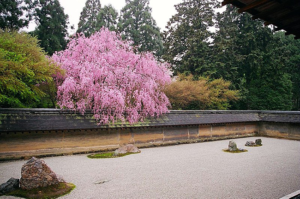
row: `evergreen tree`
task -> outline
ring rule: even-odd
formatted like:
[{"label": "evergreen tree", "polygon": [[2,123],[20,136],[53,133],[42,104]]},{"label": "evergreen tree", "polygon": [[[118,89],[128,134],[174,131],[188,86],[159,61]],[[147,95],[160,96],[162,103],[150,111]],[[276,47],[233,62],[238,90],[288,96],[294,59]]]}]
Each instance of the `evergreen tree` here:
[{"label": "evergreen tree", "polygon": [[246,13],[242,14],[238,14],[237,9],[227,5],[227,10],[218,16],[218,26],[219,30],[214,37],[214,57],[217,74],[233,82],[234,88],[240,90],[242,97],[240,101],[235,106],[235,108],[242,109],[277,110],[290,110],[292,99],[292,86],[291,77],[287,70],[287,55],[279,44],[279,40],[275,38],[272,29],[264,26],[262,21],[256,20],[252,20],[250,15]]},{"label": "evergreen tree", "polygon": [[6,28],[10,29],[14,29],[18,30],[23,27],[28,26],[29,22],[30,21],[32,16],[31,12],[31,8],[32,4],[31,0],[1,0],[0,3],[0,28],[2,29],[6,29]]},{"label": "evergreen tree", "polygon": [[285,32],[276,32],[274,36],[279,39],[277,53],[278,51],[279,55],[283,55],[285,59],[286,67],[287,71],[291,78],[292,84],[293,85],[292,90],[293,95],[292,98],[293,107],[292,110],[300,110],[300,40],[295,40],[293,35],[287,36],[283,33]]},{"label": "evergreen tree", "polygon": [[126,5],[122,8],[121,13],[120,20],[119,18],[118,28],[122,35],[124,39],[131,40],[133,41],[133,45],[136,46],[139,52],[147,51],[151,51],[159,58],[162,54],[163,50],[162,39],[160,35],[160,30],[157,26],[155,21],[151,15],[152,10],[149,6],[149,0],[126,0]]},{"label": "evergreen tree", "polygon": [[195,75],[209,75],[215,72],[211,65],[209,57],[211,53],[210,43],[209,40],[212,34],[208,29],[213,26],[214,8],[216,5],[214,0],[186,0],[175,6],[177,12],[169,21],[166,27],[168,29],[164,33],[164,42],[165,52],[163,58],[172,64],[172,66],[175,72],[190,72]]},{"label": "evergreen tree", "polygon": [[99,30],[103,27],[107,27],[109,30],[113,31],[117,30],[117,23],[118,13],[116,9],[115,9],[110,5],[106,6],[103,7],[105,8],[101,8],[99,13],[97,17],[96,29]]},{"label": "evergreen tree", "polygon": [[[297,45],[283,40],[275,36],[271,28],[264,26],[262,21],[256,20],[252,20],[250,15],[246,13],[242,14],[237,14],[237,9],[232,6],[227,6],[226,11],[217,15],[212,11],[215,5],[213,0],[197,1],[199,0],[186,0],[175,6],[177,14],[172,17],[168,23],[167,29],[164,33],[165,49],[164,59],[170,62],[175,72],[182,72],[191,73],[197,76],[209,76],[211,82],[221,78],[231,82],[230,89],[239,90],[240,96],[240,101],[232,103],[234,109],[284,110],[291,110],[294,101],[294,109],[296,109],[299,98],[299,77],[294,74],[299,74],[299,61]],[[216,23],[217,30],[214,34],[208,30],[213,24],[214,17]]]},{"label": "evergreen tree", "polygon": [[88,37],[96,31],[97,31],[97,17],[100,12],[101,6],[100,0],[87,0],[83,9],[80,16],[80,20],[78,24],[78,28],[77,33],[82,33],[87,37]]},{"label": "evergreen tree", "polygon": [[215,78],[219,78],[221,77],[232,82],[238,89],[242,88],[238,85],[243,83],[243,79],[238,77],[238,67],[240,66],[240,62],[243,60],[243,56],[240,55],[235,45],[238,35],[238,26],[234,22],[234,18],[238,17],[238,12],[233,12],[234,6],[227,6],[226,10],[222,13],[217,13],[216,18],[217,23],[216,24],[216,28],[219,28],[213,36],[214,41],[213,44],[213,53],[211,59],[214,63],[214,68],[216,69],[216,73],[211,77]]},{"label": "evergreen tree", "polygon": [[36,10],[35,16],[37,24],[36,28],[32,34],[36,36],[40,41],[40,45],[45,51],[48,55],[52,55],[56,51],[60,51],[65,49],[67,44],[67,39],[66,41],[67,33],[68,15],[66,15],[58,0],[35,0],[35,4]]}]

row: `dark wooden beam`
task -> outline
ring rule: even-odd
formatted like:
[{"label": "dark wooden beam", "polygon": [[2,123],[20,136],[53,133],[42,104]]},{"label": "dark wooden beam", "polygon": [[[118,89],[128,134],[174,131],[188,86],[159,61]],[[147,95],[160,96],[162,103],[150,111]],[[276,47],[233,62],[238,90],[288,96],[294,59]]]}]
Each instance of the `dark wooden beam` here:
[{"label": "dark wooden beam", "polygon": [[300,16],[299,14],[299,10],[297,8],[296,10],[290,9],[290,12],[284,14],[279,17],[273,18],[275,20],[287,20],[296,18]]},{"label": "dark wooden beam", "polygon": [[264,24],[266,26],[270,25],[271,24],[277,25],[273,23],[275,22],[269,21],[265,21]]},{"label": "dark wooden beam", "polygon": [[[300,0],[254,0],[250,1],[238,0],[223,0],[222,5],[232,4],[234,6],[238,8],[238,13],[247,12],[253,15],[252,19],[256,19],[260,18],[264,21],[266,26],[272,24],[276,26],[275,31],[283,29],[287,31],[286,35],[292,34],[296,35],[295,39],[299,39],[300,33],[298,26],[300,22],[300,17],[299,13],[300,7]],[[251,2],[247,6],[245,2]]]},{"label": "dark wooden beam", "polygon": [[238,12],[241,13],[249,10],[264,4],[269,2],[271,0],[259,0],[255,1],[242,8],[239,9]]},{"label": "dark wooden beam", "polygon": [[293,27],[284,29],[285,30],[288,32],[291,32],[292,34],[299,35],[300,37],[300,27],[294,28],[296,27]]},{"label": "dark wooden beam", "polygon": [[270,20],[265,22],[265,25],[273,24],[277,23],[281,23],[282,21],[291,19],[290,21],[284,24],[284,26],[287,26],[295,22],[295,21],[299,21],[299,10],[294,10],[292,11],[287,13],[283,15],[273,18]]},{"label": "dark wooden beam", "polygon": [[277,4],[277,5],[267,10],[263,10],[265,11],[258,13],[260,14],[253,15],[252,19],[256,19],[261,18],[261,19],[265,18],[269,15],[280,11],[284,8],[282,7],[288,7],[286,6],[292,5],[297,1],[299,0],[287,0],[282,3],[281,3],[277,1],[276,0]]},{"label": "dark wooden beam", "polygon": [[286,29],[296,25],[300,24],[300,20],[297,20],[293,22],[292,23],[283,25],[284,26],[278,26],[276,29],[275,27],[275,31],[281,30],[282,29]]},{"label": "dark wooden beam", "polygon": [[284,33],[286,34],[284,35],[290,35],[294,33],[288,31]]},{"label": "dark wooden beam", "polygon": [[300,29],[287,29],[285,35],[291,35],[291,34],[295,35],[295,39],[299,39],[300,35]]}]

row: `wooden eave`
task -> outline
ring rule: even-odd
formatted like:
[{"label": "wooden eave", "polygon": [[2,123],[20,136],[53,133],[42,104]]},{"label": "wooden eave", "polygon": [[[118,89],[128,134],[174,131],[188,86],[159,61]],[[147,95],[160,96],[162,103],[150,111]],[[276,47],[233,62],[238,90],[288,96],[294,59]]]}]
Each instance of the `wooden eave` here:
[{"label": "wooden eave", "polygon": [[275,30],[284,30],[287,32],[284,34],[288,35],[292,34],[295,35],[295,39],[300,39],[300,0],[223,0],[222,5],[232,4],[234,6],[238,8],[238,13],[247,12],[251,14],[253,19],[260,19],[265,21],[265,25],[272,24],[276,26]]}]

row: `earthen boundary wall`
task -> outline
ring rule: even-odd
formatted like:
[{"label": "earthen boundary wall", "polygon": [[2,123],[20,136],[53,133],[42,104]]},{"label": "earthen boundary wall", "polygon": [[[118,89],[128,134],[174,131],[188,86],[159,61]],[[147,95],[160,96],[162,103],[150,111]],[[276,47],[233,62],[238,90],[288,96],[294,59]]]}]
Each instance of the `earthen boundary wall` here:
[{"label": "earthen boundary wall", "polygon": [[259,136],[264,136],[291,139],[300,140],[300,112],[276,111],[172,111],[158,118],[149,118],[142,122],[132,125],[121,123],[116,123],[108,125],[98,125],[92,117],[92,113],[88,112],[84,115],[70,111],[55,109],[0,109],[0,160],[7,160],[24,158],[34,156],[41,156],[64,155],[82,153],[89,153],[102,151],[113,150],[123,144],[131,143],[141,147],[163,146],[172,144],[189,143],[246,137]]}]

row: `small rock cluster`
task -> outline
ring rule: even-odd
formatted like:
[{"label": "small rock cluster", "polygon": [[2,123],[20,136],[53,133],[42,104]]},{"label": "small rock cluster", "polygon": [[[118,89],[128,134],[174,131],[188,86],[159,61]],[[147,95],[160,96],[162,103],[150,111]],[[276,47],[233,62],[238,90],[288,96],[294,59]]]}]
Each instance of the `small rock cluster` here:
[{"label": "small rock cluster", "polygon": [[255,142],[251,141],[247,141],[245,145],[246,146],[255,146],[256,145]]},{"label": "small rock cluster", "polygon": [[117,156],[121,154],[132,153],[139,153],[141,152],[137,147],[132,144],[128,144],[123,146],[122,146],[115,150],[114,155]]},{"label": "small rock cluster", "polygon": [[15,190],[19,188],[26,190],[29,190],[40,187],[46,187],[48,186],[57,184],[61,182],[65,182],[62,178],[57,176],[46,164],[43,160],[38,159],[34,157],[32,157],[29,161],[22,166],[21,173],[21,179],[10,178],[7,182],[0,185],[0,194],[5,194]]},{"label": "small rock cluster", "polygon": [[251,141],[247,141],[245,145],[246,146],[261,146],[262,144],[262,140],[260,139],[256,139],[255,142]]},{"label": "small rock cluster", "polygon": [[228,149],[225,151],[234,152],[242,152],[247,151],[247,150],[240,148],[239,149],[234,141],[229,141]]},{"label": "small rock cluster", "polygon": [[[224,148],[224,151],[235,152],[243,152],[247,151],[246,149],[242,149],[237,147],[236,143],[233,141],[229,141],[228,149],[225,150]],[[260,139],[256,139],[255,142],[251,141],[247,141],[245,145],[246,146],[262,146],[262,140]]]}]

